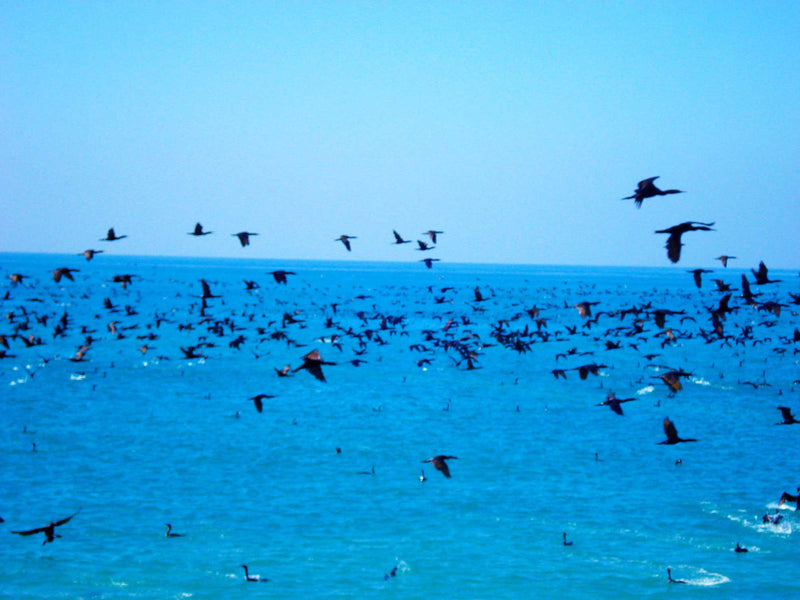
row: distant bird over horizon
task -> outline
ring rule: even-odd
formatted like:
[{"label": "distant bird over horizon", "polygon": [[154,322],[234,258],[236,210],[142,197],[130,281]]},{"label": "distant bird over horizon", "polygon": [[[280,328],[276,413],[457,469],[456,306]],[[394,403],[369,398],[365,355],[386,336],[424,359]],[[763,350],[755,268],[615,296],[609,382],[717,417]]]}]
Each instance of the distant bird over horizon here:
[{"label": "distant bird over horizon", "polygon": [[700,268],[696,269],[690,270],[688,272],[693,274],[694,281],[697,288],[701,290],[702,284],[702,274],[707,273],[713,273],[713,270],[709,270]]},{"label": "distant bird over horizon", "polygon": [[347,251],[351,251],[351,244],[349,240],[354,239],[358,237],[344,234],[333,240],[335,241],[339,241],[346,247]]},{"label": "distant bird over horizon", "polygon": [[[197,222],[193,231],[188,233],[188,235],[197,236],[204,236],[210,234],[214,232],[208,231],[204,231],[202,226],[200,222]],[[239,234],[234,234],[237,235]]]},{"label": "distant bird over horizon", "polygon": [[716,260],[720,260],[724,268],[727,268],[727,264],[729,260],[732,260],[738,258],[735,256],[725,255],[721,255],[717,257],[716,256]]},{"label": "distant bird over horizon", "polygon": [[664,233],[669,234],[666,244],[668,258],[674,263],[679,262],[682,244],[681,237],[685,232],[698,230],[707,231],[715,231],[711,228],[715,222],[707,223],[689,221],[661,230],[654,231],[657,233]]},{"label": "distant bird over horizon", "polygon": [[127,235],[119,235],[121,236],[116,235],[113,227],[107,231],[107,236],[104,238],[102,238],[98,241],[107,241],[111,242],[119,240],[128,237]]},{"label": "distant bird over horizon", "polygon": [[276,270],[269,273],[273,276],[276,283],[281,284],[287,284],[287,275],[296,275],[296,273],[294,272],[282,270]]},{"label": "distant bird over horizon", "polygon": [[760,260],[758,271],[751,269],[751,271],[755,278],[755,285],[763,285],[773,283],[778,283],[782,280],[770,280],[768,277],[768,269],[764,262]]},{"label": "distant bird over horizon", "polygon": [[428,231],[422,233],[422,235],[426,235],[430,238],[432,243],[435,244],[437,243],[437,235],[440,235],[444,233],[443,231],[432,230],[428,230]]},{"label": "distant bird over horizon", "polygon": [[433,268],[432,267],[432,263],[440,261],[440,259],[436,258],[424,258],[419,261],[425,263],[426,267],[429,269]]},{"label": "distant bird over horizon", "polygon": [[92,260],[96,254],[102,253],[104,252],[103,250],[87,249],[78,255],[82,255],[88,261]]},{"label": "distant bird over horizon", "polygon": [[443,473],[446,478],[451,478],[450,472],[446,460],[455,459],[459,458],[455,456],[443,455],[437,455],[421,462],[426,463],[432,463],[434,467],[438,470]]},{"label": "distant bird over horizon", "polygon": [[658,196],[681,193],[685,193],[683,191],[674,189],[662,190],[655,186],[654,181],[659,178],[659,176],[655,176],[643,180],[639,182],[635,191],[634,194],[623,198],[622,200],[633,199],[637,208],[640,208],[644,199]]},{"label": "distant bird over horizon", "polygon": [[238,238],[242,247],[248,246],[250,243],[250,236],[255,236],[259,235],[258,233],[242,231],[231,235]]},{"label": "distant bird over horizon", "polygon": [[53,280],[57,283],[64,277],[71,281],[75,281],[74,280],[72,273],[80,271],[77,269],[73,269],[65,267],[61,267],[53,270],[52,275]]}]

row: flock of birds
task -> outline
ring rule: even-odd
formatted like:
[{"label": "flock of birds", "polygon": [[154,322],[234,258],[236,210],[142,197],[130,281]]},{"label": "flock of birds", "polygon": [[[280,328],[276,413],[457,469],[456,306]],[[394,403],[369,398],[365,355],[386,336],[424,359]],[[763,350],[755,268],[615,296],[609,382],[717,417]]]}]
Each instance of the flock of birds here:
[{"label": "flock of birds", "polygon": [[[488,340],[476,331],[486,305],[496,297],[477,286],[472,290],[469,315],[451,311],[439,330],[425,329],[419,341],[410,345],[417,367],[426,368],[442,354],[449,356],[453,368],[469,371],[480,368],[481,356],[493,345],[524,355],[536,344],[551,342],[576,342],[570,349],[556,354],[552,376],[565,381],[574,370],[582,381],[610,367],[603,362],[585,362],[578,357],[594,355],[595,350],[580,352],[576,343],[591,337],[607,353],[626,347],[634,348],[657,339],[663,351],[692,338],[724,347],[768,342],[749,324],[731,333],[728,317],[746,309],[779,317],[783,308],[800,305],[800,293],[783,300],[753,291],[751,286],[765,286],[779,282],[771,278],[764,262],[752,271],[753,281],[742,275],[740,291],[722,278],[714,279],[720,299],[714,306],[699,308],[696,315],[653,305],[652,300],[637,306],[597,311],[599,301],[583,300],[573,304],[526,307],[516,313],[488,324]],[[300,311],[284,310],[281,316],[260,324],[254,308],[220,317],[213,300],[223,297],[212,289],[213,282],[202,279],[198,296],[192,296],[187,322],[175,323],[167,313],[157,313],[139,336],[141,354],[154,353],[160,327],[172,327],[193,340],[180,348],[180,355],[158,354],[160,360],[208,359],[220,346],[208,338],[227,339],[230,353],[247,347],[258,360],[259,344],[280,343],[291,349],[303,346],[297,334],[308,326]],[[0,359],[15,358],[14,352],[42,347],[46,341],[33,331],[52,325],[52,338],[80,337],[80,344],[70,360],[76,363],[87,362],[104,341],[89,324],[76,325],[66,310],[61,314],[40,314],[34,308],[21,305],[6,314],[6,325],[12,329],[0,335]],[[353,354],[345,361],[356,367],[366,363],[370,347],[390,344],[393,337],[409,336],[409,315],[381,314],[367,308],[352,309],[358,324],[341,325],[337,319],[338,303],[325,306],[324,329],[330,333],[318,340],[343,355],[347,343]],[[108,339],[127,339],[139,326],[136,305],[117,306],[107,297],[103,308],[109,312]],[[318,349],[305,352],[298,366],[274,367],[276,377],[285,378],[304,370],[320,382],[327,382],[322,368],[341,363],[324,359]],[[666,246],[669,261],[679,262],[684,233],[711,230],[714,223],[689,221],[654,232],[668,235]],[[689,370],[653,363],[659,353],[644,354],[671,396],[682,390],[681,380],[693,376]],[[653,177],[640,181],[631,198],[639,209],[646,199],[684,192],[675,189],[659,190]],[[24,537],[44,533],[44,545],[62,536],[55,532],[78,515],[80,511],[43,526],[10,532]],[[548,326],[556,311],[576,309],[581,323],[555,331]],[[699,441],[679,436],[675,423],[665,416],[662,426],[666,437],[659,445],[672,445]],[[451,306],[456,289],[428,287],[430,304]],[[421,461],[436,468],[445,478],[452,478],[448,462],[459,457],[442,453]],[[775,354],[797,353],[800,333],[796,328],[792,336],[783,336],[774,350]],[[11,285],[2,300],[13,303],[15,289],[24,287],[34,274],[10,273]],[[611,391],[598,406],[606,406],[617,415],[624,416],[622,405],[638,398],[619,398]],[[433,251],[443,231],[430,230],[423,233],[430,241],[416,240],[417,252]],[[51,272],[54,283],[74,282],[78,268],[58,267]],[[125,290],[139,279],[136,274],[117,274],[110,281]],[[263,413],[265,403],[276,395],[263,393],[248,398],[258,413]],[[269,272],[276,284],[287,285],[296,271],[278,270]],[[788,406],[780,405],[781,425],[800,424]],[[351,253],[356,236],[345,234],[333,239]],[[232,234],[244,248],[258,232],[243,231]],[[779,504],[794,503],[800,511],[800,487],[797,495],[784,492]],[[690,270],[697,289],[702,288],[702,275],[713,272],[707,268]],[[692,331],[683,328],[686,323],[694,323],[704,314],[709,324]],[[127,238],[110,228],[102,241],[115,242]],[[212,234],[198,222],[188,235],[200,237]],[[269,579],[250,574],[247,565],[243,564],[246,582],[263,582]],[[88,249],[79,254],[89,262],[104,250]],[[393,245],[413,244],[393,230]],[[256,281],[244,280],[247,293],[260,289]],[[724,269],[735,256],[724,254],[717,257]],[[561,359],[584,362],[569,368],[558,365]],[[167,524],[166,537],[184,537]],[[429,268],[440,259],[427,257],[420,260]],[[744,381],[741,385],[764,386],[768,383]],[[600,319],[609,326],[600,333]],[[563,534],[563,545],[574,544]],[[396,566],[386,578],[396,576]],[[424,469],[419,479],[426,482]],[[777,518],[765,516],[771,524]]]}]

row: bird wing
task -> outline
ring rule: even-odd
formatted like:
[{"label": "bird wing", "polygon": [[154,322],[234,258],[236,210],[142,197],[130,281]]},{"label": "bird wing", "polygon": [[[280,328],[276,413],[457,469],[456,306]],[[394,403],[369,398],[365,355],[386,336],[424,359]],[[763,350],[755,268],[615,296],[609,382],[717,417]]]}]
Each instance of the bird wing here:
[{"label": "bird wing", "polygon": [[666,247],[668,251],[667,254],[671,262],[675,263],[679,262],[682,243],[681,242],[681,232],[675,232],[670,234],[667,240]]}]

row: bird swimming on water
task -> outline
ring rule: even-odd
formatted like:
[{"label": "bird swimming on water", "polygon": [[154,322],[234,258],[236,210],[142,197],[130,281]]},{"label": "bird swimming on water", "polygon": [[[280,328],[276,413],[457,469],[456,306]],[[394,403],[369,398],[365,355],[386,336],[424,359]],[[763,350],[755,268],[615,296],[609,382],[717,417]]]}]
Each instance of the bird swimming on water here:
[{"label": "bird swimming on water", "polygon": [[683,191],[675,189],[663,190],[654,185],[654,181],[660,177],[656,176],[645,179],[639,182],[633,195],[624,198],[622,200],[633,199],[637,208],[640,208],[644,199],[658,196],[681,193],[685,193]]},{"label": "bird swimming on water", "polygon": [[177,533],[172,532],[172,526],[170,523],[166,523],[167,531],[166,529],[165,537],[173,538],[176,537],[185,537],[185,534]]},{"label": "bird swimming on water", "polygon": [[249,573],[248,566],[244,564],[240,565],[245,571],[245,577],[246,581],[251,582],[267,582],[270,580],[259,575],[250,575]]}]

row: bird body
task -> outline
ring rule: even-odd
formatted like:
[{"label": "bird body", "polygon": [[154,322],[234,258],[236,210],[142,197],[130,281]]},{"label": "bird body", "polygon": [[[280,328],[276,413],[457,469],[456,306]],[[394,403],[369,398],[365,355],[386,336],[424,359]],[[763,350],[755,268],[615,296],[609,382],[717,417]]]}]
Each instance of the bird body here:
[{"label": "bird body", "polygon": [[624,200],[633,199],[637,208],[640,208],[644,199],[659,196],[672,194],[683,193],[681,190],[672,189],[666,190],[662,190],[655,186],[654,181],[659,178],[659,176],[655,176],[643,180],[638,183],[637,188],[632,195],[623,198]]},{"label": "bird body", "polygon": [[61,526],[67,523],[76,515],[80,512],[80,510],[75,513],[67,517],[57,521],[52,521],[47,525],[42,527],[21,531],[11,531],[11,533],[23,536],[29,536],[38,533],[45,533],[45,540],[42,545],[43,545],[49,542],[53,542],[56,537],[62,537],[55,533],[55,527]]},{"label": "bird body", "polygon": [[455,459],[459,458],[455,456],[443,455],[437,455],[421,462],[426,463],[432,463],[434,467],[438,470],[443,473],[446,478],[451,478],[449,468],[445,460]]},{"label": "bird body", "polygon": [[671,262],[675,263],[679,262],[682,244],[681,237],[685,232],[698,230],[707,231],[714,231],[710,228],[714,225],[714,222],[709,223],[695,222],[689,221],[662,230],[658,230],[654,233],[664,233],[669,234],[666,244],[668,257]]}]

